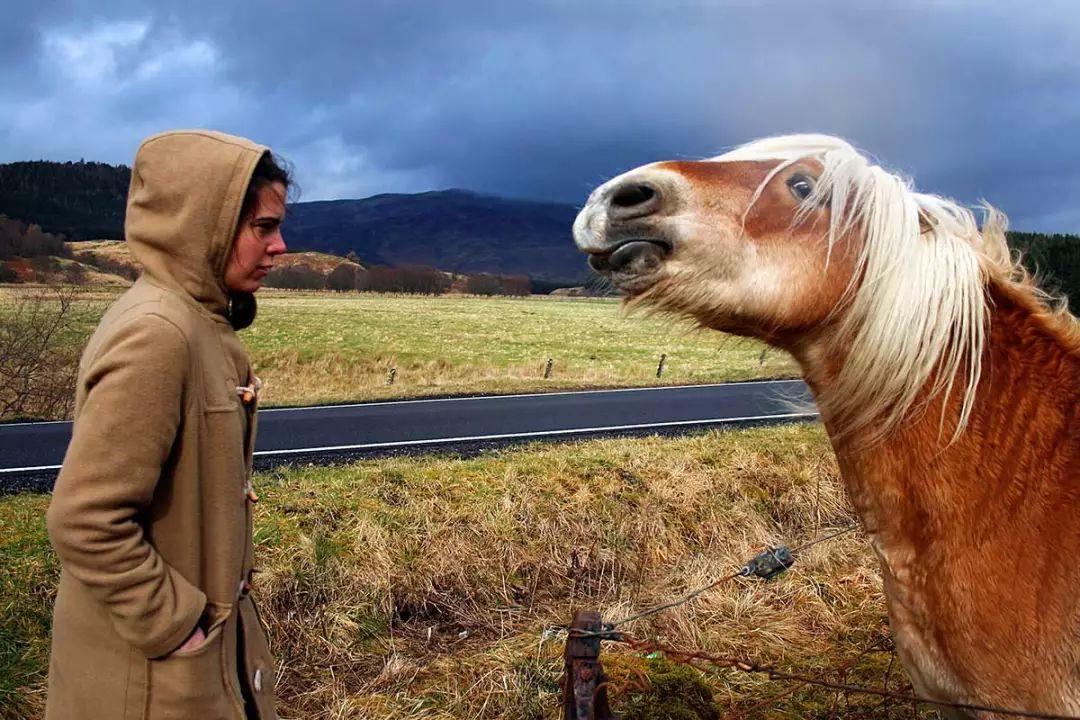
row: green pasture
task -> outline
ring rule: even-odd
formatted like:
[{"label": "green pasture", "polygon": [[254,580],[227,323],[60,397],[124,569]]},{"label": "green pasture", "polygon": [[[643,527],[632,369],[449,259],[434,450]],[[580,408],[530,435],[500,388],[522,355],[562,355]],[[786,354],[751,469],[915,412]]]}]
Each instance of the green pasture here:
[{"label": "green pasture", "polygon": [[[263,290],[258,296],[260,310],[255,324],[240,334],[251,351],[257,374],[266,382],[265,405],[288,405],[446,394],[502,393],[662,384],[690,384],[794,376],[798,370],[787,355],[751,340],[698,329],[667,316],[629,315],[616,299],[564,299],[541,296],[525,297],[423,296]],[[65,349],[74,357],[117,291],[97,289],[84,292],[62,337]],[[17,300],[47,289],[0,289],[0,315],[12,312]],[[656,377],[661,354],[666,357],[661,378]],[[549,357],[551,361],[550,377],[544,378]]]}]

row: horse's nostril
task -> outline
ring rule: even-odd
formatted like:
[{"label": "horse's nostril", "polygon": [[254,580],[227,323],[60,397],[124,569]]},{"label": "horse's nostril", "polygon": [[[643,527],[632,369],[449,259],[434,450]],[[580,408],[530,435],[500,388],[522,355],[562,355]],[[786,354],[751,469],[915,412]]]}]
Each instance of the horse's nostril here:
[{"label": "horse's nostril", "polygon": [[621,208],[633,208],[646,203],[657,196],[656,190],[651,185],[636,183],[632,183],[619,188],[612,197],[611,202],[613,206]]}]

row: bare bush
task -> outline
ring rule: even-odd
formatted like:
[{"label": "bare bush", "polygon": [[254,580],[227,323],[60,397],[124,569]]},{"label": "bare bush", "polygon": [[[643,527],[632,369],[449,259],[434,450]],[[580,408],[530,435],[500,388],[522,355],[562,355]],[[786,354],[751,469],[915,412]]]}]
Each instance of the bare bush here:
[{"label": "bare bush", "polygon": [[532,284],[530,279],[525,275],[503,276],[485,273],[467,277],[465,288],[466,293],[481,295],[507,295],[522,296],[529,295],[532,290]]},{"label": "bare bush", "polygon": [[44,232],[39,225],[26,223],[0,216],[0,257],[11,257],[15,256],[28,257],[50,256],[71,257],[71,252],[65,244],[63,236]]},{"label": "bare bush", "polygon": [[435,295],[443,294],[451,287],[452,279],[445,273],[431,267],[419,265],[403,265],[395,267],[372,266],[363,277],[362,289],[374,292],[396,292]]},{"label": "bare bush", "polygon": [[332,270],[327,277],[326,284],[327,289],[340,292],[345,291],[353,291],[359,289],[363,283],[364,270],[355,264],[347,263],[342,263]]},{"label": "bare bush", "polygon": [[466,292],[478,295],[495,295],[501,293],[502,286],[499,277],[492,274],[483,273],[469,276],[466,283]]},{"label": "bare bush", "polygon": [[290,289],[306,289],[310,290],[323,289],[326,282],[324,275],[316,270],[304,264],[299,264],[291,267],[274,268],[267,276],[264,283],[267,287]]},{"label": "bare bush", "polygon": [[73,285],[85,285],[88,281],[88,275],[84,266],[77,262],[71,262],[64,267],[64,279],[66,283]]},{"label": "bare bush", "polygon": [[74,308],[80,292],[75,287],[61,287],[45,293],[15,297],[10,306],[0,311],[0,419],[23,417],[59,419],[68,417],[72,411],[78,360],[77,351],[62,341],[73,332]]}]

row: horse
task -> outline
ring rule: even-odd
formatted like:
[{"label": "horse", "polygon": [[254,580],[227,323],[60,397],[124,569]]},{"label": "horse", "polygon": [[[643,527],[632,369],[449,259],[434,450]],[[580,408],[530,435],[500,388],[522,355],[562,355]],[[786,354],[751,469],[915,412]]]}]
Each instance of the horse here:
[{"label": "horse", "polygon": [[[1005,215],[984,202],[981,228],[972,210],[945,198],[915,191],[911,180],[883,168],[844,140],[826,135],[790,135],[757,140],[705,161],[659,161],[627,172],[595,188],[573,224],[573,238],[593,269],[609,279],[630,304],[687,318],[705,328],[757,338],[794,356],[811,391],[838,461],[842,481],[881,566],[890,625],[899,656],[918,695],[937,702],[1080,716],[1080,327],[1061,302],[1042,291],[1007,247]],[[1002,715],[969,709],[948,711],[955,718],[988,718]]]}]

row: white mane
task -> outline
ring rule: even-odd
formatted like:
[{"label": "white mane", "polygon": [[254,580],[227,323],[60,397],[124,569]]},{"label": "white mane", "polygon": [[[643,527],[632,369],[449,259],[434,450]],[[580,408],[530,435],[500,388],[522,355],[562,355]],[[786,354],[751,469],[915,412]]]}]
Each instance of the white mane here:
[{"label": "white mane", "polygon": [[1003,243],[1004,217],[990,208],[984,239],[971,211],[941,197],[914,192],[910,182],[875,165],[842,139],[820,135],[794,135],[757,140],[720,156],[715,161],[781,160],[753,195],[751,207],[774,175],[800,159],[816,159],[825,169],[796,217],[796,223],[821,204],[827,203],[831,211],[828,239],[829,254],[837,241],[851,231],[864,238],[852,279],[839,306],[847,307],[834,341],[847,350],[846,359],[826,397],[818,398],[824,410],[850,432],[876,423],[872,436],[885,432],[909,412],[927,383],[932,382],[928,399],[944,391],[946,398],[958,382],[962,390],[962,405],[952,438],[962,433],[971,411],[979,378],[988,322],[984,274],[989,267],[1009,264],[1008,250]]}]

